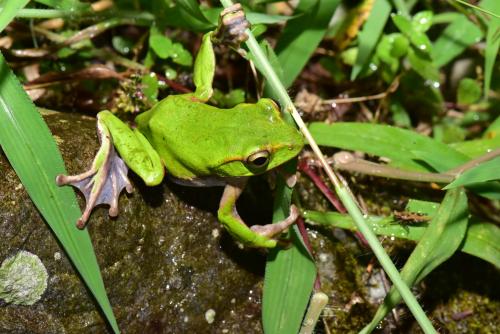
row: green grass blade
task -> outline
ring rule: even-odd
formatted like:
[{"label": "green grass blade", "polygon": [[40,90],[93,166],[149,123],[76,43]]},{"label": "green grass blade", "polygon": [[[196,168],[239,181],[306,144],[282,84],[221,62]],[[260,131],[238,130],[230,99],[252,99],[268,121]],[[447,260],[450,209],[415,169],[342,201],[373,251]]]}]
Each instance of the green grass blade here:
[{"label": "green grass blade", "polygon": [[[484,95],[486,99],[487,97],[491,86],[491,82],[495,61],[497,57],[500,46],[500,38],[498,38],[498,33],[500,29],[500,18],[496,17],[490,17],[488,24],[486,40],[485,58],[484,73]],[[481,2],[481,7],[500,15],[500,1],[496,0],[485,0]]]},{"label": "green grass blade", "polygon": [[74,12],[76,11],[91,10],[91,6],[87,3],[83,3],[77,0],[35,0],[35,2],[37,2],[53,8],[65,10],[69,10]]},{"label": "green grass blade", "polygon": [[463,244],[461,247],[461,251],[480,258],[493,264],[498,268],[500,268],[500,227],[497,226],[491,223],[483,222],[475,222],[470,224]]},{"label": "green grass blade", "polygon": [[395,7],[400,14],[405,16],[409,16],[410,14],[407,4],[402,0],[392,0],[393,3]]},{"label": "green grass blade", "polygon": [[467,18],[463,15],[462,15],[452,23],[443,31],[434,44],[432,50],[435,65],[439,67],[446,65],[452,60],[463,52],[466,48],[480,40],[483,35],[480,29]]},{"label": "green grass blade", "polygon": [[476,158],[489,152],[495,149],[500,147],[500,136],[494,134],[493,132],[497,132],[498,130],[490,132],[489,133],[487,129],[486,134],[490,133],[491,134],[490,138],[483,136],[484,139],[479,139],[463,141],[462,142],[450,143],[449,146],[459,152],[471,158]]},{"label": "green grass blade", "polygon": [[353,67],[351,74],[351,80],[354,80],[365,67],[370,59],[374,49],[377,44],[382,33],[388,18],[391,11],[391,6],[388,0],[376,0],[372,10],[358,37],[358,53],[355,64]]},{"label": "green grass blade", "polygon": [[30,0],[2,0],[0,3],[0,32],[4,30],[4,29],[12,20],[20,9],[24,8],[29,1]]},{"label": "green grass blade", "polygon": [[74,224],[81,214],[73,191],[68,187],[56,187],[55,178],[57,174],[66,173],[62,159],[50,132],[37,110],[5,62],[4,58],[0,55],[0,143],[7,157],[36,206],[51,228],[99,304],[115,333],[119,332],[102,280],[89,235],[86,230],[78,230]]},{"label": "green grass blade", "polygon": [[[316,268],[313,260],[301,241],[297,227],[294,227],[291,233],[292,246],[286,250],[281,248],[272,250],[268,256],[266,267],[262,307],[262,318],[263,326],[265,334],[279,334],[298,333],[311,293],[316,275]],[[280,181],[275,203],[273,221],[282,220],[289,212],[291,194],[292,190],[288,188],[283,180]]]},{"label": "green grass blade", "polygon": [[[281,36],[275,49],[277,55],[283,71],[286,75],[283,79],[283,86],[289,87],[302,70],[305,65],[323,38],[325,34],[333,14],[339,3],[339,0],[302,0],[297,9],[296,15],[304,14],[288,22]],[[307,11],[301,12],[302,8],[307,8]]]},{"label": "green grass blade", "polygon": [[[391,126],[385,125],[362,123],[344,123],[340,122],[335,124],[315,123],[310,123],[309,129],[318,143],[324,146],[335,147],[349,150],[362,151],[374,155],[390,158],[392,165],[407,169],[421,171],[429,171],[428,167],[416,161],[416,159],[425,161],[430,164],[435,160],[440,160],[444,166],[442,171],[450,169],[460,165],[468,161],[468,157],[456,151],[443,143],[412,131]],[[418,157],[415,152],[419,153]]]},{"label": "green grass blade", "polygon": [[[448,191],[435,217],[430,223],[424,234],[407,261],[401,271],[401,275],[404,281],[410,286],[417,283],[444,261],[454,254],[462,242],[467,229],[468,217],[467,198],[463,189],[458,188]],[[401,297],[398,291],[393,287],[390,291],[377,311],[373,319],[360,333],[365,334],[370,333],[377,327],[379,323],[394,306],[401,301]]]},{"label": "green grass blade", "polygon": [[475,183],[483,182],[500,179],[500,157],[499,157],[480,164],[473,168],[466,171],[455,179],[454,181],[447,185],[444,189],[451,189],[456,187],[469,185]]}]

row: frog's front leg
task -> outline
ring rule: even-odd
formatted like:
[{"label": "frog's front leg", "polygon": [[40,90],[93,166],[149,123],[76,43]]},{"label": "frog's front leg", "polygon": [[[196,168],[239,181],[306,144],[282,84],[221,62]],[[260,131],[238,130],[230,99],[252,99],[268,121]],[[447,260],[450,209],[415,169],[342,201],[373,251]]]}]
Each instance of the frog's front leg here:
[{"label": "frog's front leg", "polygon": [[243,178],[226,185],[220,203],[218,213],[218,219],[225,227],[228,232],[236,239],[246,245],[252,247],[257,247],[272,248],[276,246],[277,242],[273,237],[278,235],[284,231],[296,221],[298,215],[298,211],[295,206],[291,206],[290,216],[284,220],[273,224],[261,225],[255,225],[249,228],[239,215],[236,209],[236,201],[241,194],[246,184],[247,179]]},{"label": "frog's front leg", "polygon": [[[71,185],[77,188],[85,195],[86,205],[84,212],[77,222],[78,228],[83,228],[88,220],[93,208],[100,204],[110,204],[109,215],[113,217],[118,214],[118,197],[124,188],[130,194],[133,188],[127,176],[128,166],[142,178],[147,185],[158,185],[164,177],[164,170],[160,158],[143,135],[137,131],[132,130],[109,111],[103,111],[98,114],[97,130],[101,145],[98,151],[90,169],[82,174],[69,176],[63,175],[58,175],[55,182],[59,185]],[[115,146],[125,162],[116,154]]]},{"label": "frog's front leg", "polygon": [[215,56],[213,48],[213,42],[220,44],[227,44],[239,51],[239,45],[249,38],[245,31],[250,25],[247,20],[240,4],[236,4],[223,10],[220,15],[219,25],[216,31],[206,33],[203,37],[201,46],[199,50],[195,61],[193,79],[196,89],[194,93],[184,95],[199,102],[206,102],[211,98],[213,91],[212,87],[215,70]]}]

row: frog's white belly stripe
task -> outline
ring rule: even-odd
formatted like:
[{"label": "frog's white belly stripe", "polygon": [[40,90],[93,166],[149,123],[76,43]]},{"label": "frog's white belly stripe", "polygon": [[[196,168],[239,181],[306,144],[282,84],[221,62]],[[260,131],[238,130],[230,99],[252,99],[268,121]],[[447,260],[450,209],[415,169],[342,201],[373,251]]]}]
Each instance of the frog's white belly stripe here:
[{"label": "frog's white belly stripe", "polygon": [[241,180],[248,177],[226,177],[212,176],[202,177],[191,179],[185,179],[177,178],[171,175],[168,175],[169,179],[175,183],[180,185],[194,187],[205,187],[224,186],[229,183],[241,182]]}]

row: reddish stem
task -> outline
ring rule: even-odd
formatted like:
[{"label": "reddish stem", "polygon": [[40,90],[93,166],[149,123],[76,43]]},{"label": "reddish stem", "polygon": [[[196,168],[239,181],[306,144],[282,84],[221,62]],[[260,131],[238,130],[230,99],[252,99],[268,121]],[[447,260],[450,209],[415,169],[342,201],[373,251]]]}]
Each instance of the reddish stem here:
[{"label": "reddish stem", "polygon": [[308,163],[307,159],[301,159],[298,165],[298,169],[306,174],[313,182],[323,194],[337,210],[339,212],[344,214],[348,212],[347,211],[340,201],[336,195],[323,181],[316,171],[316,169],[311,167]]}]

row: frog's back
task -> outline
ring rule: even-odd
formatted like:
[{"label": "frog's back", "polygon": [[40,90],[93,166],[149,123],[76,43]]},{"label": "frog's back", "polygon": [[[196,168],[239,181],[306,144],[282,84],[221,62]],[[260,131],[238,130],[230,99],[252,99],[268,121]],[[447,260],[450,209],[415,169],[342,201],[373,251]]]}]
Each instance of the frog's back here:
[{"label": "frog's back", "polygon": [[[168,97],[157,104],[149,111],[136,118],[140,131],[145,134],[164,162],[166,169],[175,177],[187,179],[202,176],[212,176],[217,167],[229,161],[244,160],[247,155],[256,150],[266,148],[272,151],[271,145],[278,144],[288,145],[289,141],[297,137],[297,130],[285,123],[277,112],[273,112],[259,104],[242,104],[230,109],[222,109],[192,100],[189,95],[174,95]],[[278,139],[284,139],[285,143],[277,143]]]}]

